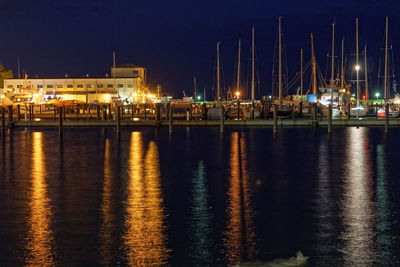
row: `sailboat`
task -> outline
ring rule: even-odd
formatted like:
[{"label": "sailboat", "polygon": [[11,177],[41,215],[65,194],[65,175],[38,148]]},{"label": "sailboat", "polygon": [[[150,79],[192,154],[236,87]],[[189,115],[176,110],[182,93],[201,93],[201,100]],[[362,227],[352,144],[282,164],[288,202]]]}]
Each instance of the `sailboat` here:
[{"label": "sailboat", "polygon": [[[388,89],[387,90],[388,84],[388,80],[389,76],[388,74],[389,70],[388,63],[389,59],[388,58],[388,17],[386,17],[386,21],[385,40],[385,56],[384,77],[384,97],[385,103],[388,103],[390,93]],[[389,110],[389,117],[399,117],[400,113],[399,110],[397,110],[391,107]],[[385,109],[386,108],[382,108],[377,111],[377,116],[380,117],[385,117],[386,114]]]}]

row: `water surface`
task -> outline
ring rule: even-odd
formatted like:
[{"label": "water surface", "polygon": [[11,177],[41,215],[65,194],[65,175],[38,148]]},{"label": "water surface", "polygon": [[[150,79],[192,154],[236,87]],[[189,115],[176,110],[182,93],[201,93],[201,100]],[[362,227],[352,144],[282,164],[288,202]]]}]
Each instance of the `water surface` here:
[{"label": "water surface", "polygon": [[175,128],[171,137],[166,129],[145,128],[141,130],[124,129],[118,137],[113,129],[65,129],[62,139],[56,130],[14,130],[0,136],[0,237],[3,241],[0,246],[0,262],[9,265],[38,265],[71,264],[207,266],[234,264],[246,261],[270,261],[277,258],[289,258],[300,250],[310,258],[308,266],[398,266],[400,251],[399,211],[400,207],[398,161],[400,154],[399,129],[393,127],[386,136],[381,128],[335,128],[330,136],[325,129],[297,128],[283,129],[275,136],[270,128],[229,128],[221,135],[218,128]]}]

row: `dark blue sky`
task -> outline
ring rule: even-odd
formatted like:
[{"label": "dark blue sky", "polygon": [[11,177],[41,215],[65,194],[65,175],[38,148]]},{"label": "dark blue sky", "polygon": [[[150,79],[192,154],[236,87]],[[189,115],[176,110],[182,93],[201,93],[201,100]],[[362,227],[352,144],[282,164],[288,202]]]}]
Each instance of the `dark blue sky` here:
[{"label": "dark blue sky", "polygon": [[[112,64],[112,50],[117,51],[117,63],[133,63],[148,67],[148,81],[161,84],[163,88],[180,97],[183,89],[191,90],[194,74],[198,79],[199,87],[211,89],[213,81],[213,69],[215,58],[215,43],[220,40],[226,88],[232,84],[236,57],[237,38],[242,38],[244,67],[246,72],[250,49],[250,31],[254,24],[256,32],[256,48],[262,95],[267,95],[271,89],[271,73],[273,50],[276,38],[277,16],[283,16],[283,30],[287,51],[289,78],[299,69],[299,51],[302,46],[305,50],[305,61],[309,60],[310,54],[309,33],[314,32],[317,57],[321,70],[325,74],[326,56],[330,49],[331,22],[335,17],[337,39],[345,36],[347,56],[354,47],[354,18],[359,15],[360,25],[360,41],[362,45],[367,41],[369,54],[369,77],[376,83],[378,72],[379,47],[383,44],[385,21],[385,16],[389,15],[392,42],[394,47],[395,65],[398,61],[400,52],[400,20],[394,16],[400,13],[400,4],[396,1],[327,0],[297,1],[288,0],[282,1],[217,1],[213,0],[193,1],[71,0],[67,1],[53,0],[9,0],[0,2],[0,20],[2,27],[0,46],[0,61],[17,73],[17,58],[20,58],[22,68],[26,68],[30,76],[51,77],[60,77],[67,73],[78,77],[88,74],[95,76],[104,76]],[[340,40],[335,47],[340,48]]]}]

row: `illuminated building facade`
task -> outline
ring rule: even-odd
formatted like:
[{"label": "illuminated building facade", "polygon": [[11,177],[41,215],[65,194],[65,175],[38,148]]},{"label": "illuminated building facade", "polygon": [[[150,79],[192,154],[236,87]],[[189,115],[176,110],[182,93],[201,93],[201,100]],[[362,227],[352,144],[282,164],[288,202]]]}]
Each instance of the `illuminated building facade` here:
[{"label": "illuminated building facade", "polygon": [[39,94],[40,102],[55,98],[61,100],[74,100],[89,103],[97,102],[102,103],[108,103],[115,99],[121,100],[125,103],[142,103],[147,101],[150,94],[145,85],[145,68],[130,64],[124,64],[111,69],[111,76],[96,78],[87,77],[83,78],[69,78],[66,74],[66,78],[57,78],[41,79],[37,78],[15,79],[4,79],[4,94],[10,95],[18,101],[22,100],[17,98],[32,97]]}]

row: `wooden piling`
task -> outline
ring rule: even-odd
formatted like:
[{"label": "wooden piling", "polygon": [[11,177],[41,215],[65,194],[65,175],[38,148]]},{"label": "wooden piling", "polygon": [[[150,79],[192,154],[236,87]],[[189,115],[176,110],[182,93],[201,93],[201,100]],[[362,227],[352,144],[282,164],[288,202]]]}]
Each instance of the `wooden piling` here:
[{"label": "wooden piling", "polygon": [[107,120],[107,108],[104,104],[102,107],[102,119],[103,121]]},{"label": "wooden piling", "polygon": [[33,121],[34,119],[34,105],[30,105],[30,121]]},{"label": "wooden piling", "polygon": [[300,101],[299,110],[299,116],[302,117],[303,113],[303,103],[304,102]]},{"label": "wooden piling", "polygon": [[328,117],[328,133],[331,133],[332,123],[332,104],[329,104]]},{"label": "wooden piling", "polygon": [[76,120],[79,120],[80,107],[78,103],[76,106]]},{"label": "wooden piling", "polygon": [[168,115],[169,123],[169,134],[172,134],[173,128],[173,106],[171,105],[169,105]]},{"label": "wooden piling", "polygon": [[148,104],[144,103],[144,120],[148,119],[147,118],[147,109],[146,111],[147,107],[147,105]]},{"label": "wooden piling", "polygon": [[156,121],[161,121],[161,105],[162,104],[158,103],[156,105]]},{"label": "wooden piling", "polygon": [[57,116],[56,118],[57,112],[57,108],[55,104],[53,104],[53,119],[56,120]]},{"label": "wooden piling", "polygon": [[3,105],[1,108],[1,121],[2,131],[4,134],[5,130],[5,109]]},{"label": "wooden piling", "polygon": [[190,105],[189,112],[189,119],[190,121],[193,120],[193,109],[192,105]]},{"label": "wooden piling", "polygon": [[203,103],[202,106],[201,112],[202,116],[202,120],[206,120],[207,118],[207,108],[205,103]]},{"label": "wooden piling", "polygon": [[11,128],[13,125],[13,107],[14,106],[10,105],[8,107],[8,128]]},{"label": "wooden piling", "polygon": [[120,106],[116,106],[116,126],[118,135],[120,133],[121,117],[121,108]]},{"label": "wooden piling", "polygon": [[224,131],[224,123],[225,117],[224,106],[221,105],[220,110],[220,132],[223,133]]},{"label": "wooden piling", "polygon": [[350,120],[351,114],[351,107],[350,103],[347,103],[346,106],[347,120]]},{"label": "wooden piling", "polygon": [[240,120],[240,101],[238,97],[237,102],[237,120]]},{"label": "wooden piling", "polygon": [[293,104],[291,107],[291,119],[294,120],[295,120],[295,107]]},{"label": "wooden piling", "polygon": [[109,104],[107,105],[108,115],[108,120],[111,120],[112,119],[112,115],[111,104]]},{"label": "wooden piling", "polygon": [[254,120],[254,115],[255,109],[254,111],[255,108],[254,103],[254,99],[251,103],[251,120]]},{"label": "wooden piling", "polygon": [[96,116],[97,120],[100,120],[100,105],[96,105]]},{"label": "wooden piling", "polygon": [[17,108],[17,121],[20,121],[20,106],[18,103]]},{"label": "wooden piling", "polygon": [[273,133],[276,134],[277,132],[277,105],[273,105]]},{"label": "wooden piling", "polygon": [[313,103],[313,127],[317,127],[318,125],[318,120],[317,122],[318,116],[318,108],[317,103]]},{"label": "wooden piling", "polygon": [[389,103],[386,103],[385,106],[385,132],[386,134],[389,133]]},{"label": "wooden piling", "polygon": [[59,127],[59,134],[61,135],[63,131],[63,118],[64,114],[63,111],[63,107],[58,107],[58,111]]}]

